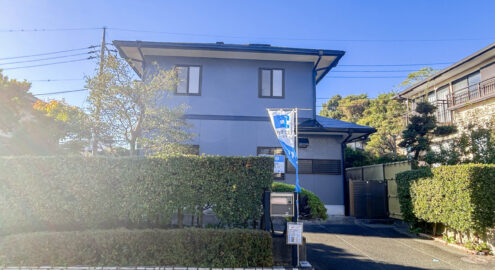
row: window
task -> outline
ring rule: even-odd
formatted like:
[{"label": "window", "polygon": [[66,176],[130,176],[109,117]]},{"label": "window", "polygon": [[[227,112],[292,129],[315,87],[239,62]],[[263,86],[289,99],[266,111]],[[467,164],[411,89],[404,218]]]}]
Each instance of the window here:
[{"label": "window", "polygon": [[428,101],[429,102],[433,104],[436,102],[436,96],[434,91],[433,91],[429,93],[428,93],[427,97]]},{"label": "window", "polygon": [[[342,175],[341,168],[341,160],[325,159],[299,159],[298,163],[299,167],[299,174],[318,174],[337,175]],[[290,162],[287,162],[287,173],[295,174],[295,169]]]},{"label": "window", "polygon": [[201,95],[201,66],[176,66],[175,69],[177,73],[178,78],[178,82],[175,93],[178,95]]},{"label": "window", "polygon": [[285,87],[284,78],[284,69],[271,69],[261,68],[259,71],[259,97],[270,98],[284,98],[284,85]]},{"label": "window", "polygon": [[[280,147],[257,147],[257,155],[260,156],[269,156],[280,155],[284,155],[284,152],[282,148]],[[284,180],[285,178],[285,174],[280,174],[282,173],[275,174],[274,172],[274,179],[277,180]]]}]

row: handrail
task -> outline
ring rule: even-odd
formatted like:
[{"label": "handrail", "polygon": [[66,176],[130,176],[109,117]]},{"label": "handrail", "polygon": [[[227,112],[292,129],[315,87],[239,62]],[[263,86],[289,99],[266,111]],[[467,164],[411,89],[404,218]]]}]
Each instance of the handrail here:
[{"label": "handrail", "polygon": [[449,101],[449,107],[459,106],[468,102],[477,100],[487,96],[495,96],[495,77],[493,77],[480,82],[478,84],[469,86],[456,91],[456,93],[451,94],[450,93],[448,97]]}]

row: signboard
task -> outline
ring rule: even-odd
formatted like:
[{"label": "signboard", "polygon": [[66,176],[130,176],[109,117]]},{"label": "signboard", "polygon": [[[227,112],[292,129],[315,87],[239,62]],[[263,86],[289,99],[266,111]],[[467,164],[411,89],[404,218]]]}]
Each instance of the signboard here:
[{"label": "signboard", "polygon": [[270,216],[281,217],[293,217],[294,215],[294,193],[288,192],[272,192],[270,195]]},{"label": "signboard", "polygon": [[285,156],[283,155],[275,155],[274,158],[274,173],[278,174],[281,173],[285,173]]},{"label": "signboard", "polygon": [[287,244],[290,245],[302,245],[303,240],[303,223],[301,222],[287,222]]}]

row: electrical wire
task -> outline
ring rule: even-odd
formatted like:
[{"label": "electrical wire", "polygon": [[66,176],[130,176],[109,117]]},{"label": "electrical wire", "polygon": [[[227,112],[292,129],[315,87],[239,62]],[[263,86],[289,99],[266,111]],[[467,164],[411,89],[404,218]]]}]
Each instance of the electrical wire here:
[{"label": "electrical wire", "polygon": [[5,65],[15,64],[22,63],[35,62],[40,61],[44,61],[48,60],[64,58],[83,55],[94,53],[97,51],[89,51],[89,52],[73,54],[69,55],[57,56],[53,57],[49,57],[37,59],[27,60],[11,62],[0,63],[0,66]]},{"label": "electrical wire", "polygon": [[29,82],[50,82],[67,81],[81,81],[85,79],[78,78],[74,78],[72,79],[47,79],[33,80],[29,80]]},{"label": "electrical wire", "polygon": [[44,28],[18,29],[0,29],[0,32],[6,33],[21,32],[50,32],[69,31],[75,31],[94,30],[99,30],[104,29],[101,27],[90,27],[86,28]]},{"label": "electrical wire", "polygon": [[431,63],[415,64],[346,64],[341,64],[337,65],[340,67],[342,66],[357,67],[385,67],[404,66],[422,66],[441,65],[446,65],[456,63],[454,62],[439,62],[435,63]]},{"label": "electrical wire", "polygon": [[117,31],[132,32],[150,33],[165,34],[175,35],[194,36],[211,37],[230,38],[248,38],[252,39],[279,40],[294,40],[315,41],[338,42],[436,42],[459,41],[464,41],[487,40],[493,40],[493,37],[471,38],[454,38],[432,39],[330,39],[308,38],[295,38],[273,37],[259,37],[247,36],[225,35],[200,34],[196,33],[176,32],[163,31],[147,30],[134,29],[118,28],[110,27],[106,29]]},{"label": "electrical wire", "polygon": [[33,94],[33,96],[37,96],[54,95],[61,94],[72,93],[76,92],[89,91],[89,89],[83,88],[84,89],[67,90],[63,91],[51,92],[45,93]]},{"label": "electrical wire", "polygon": [[0,70],[13,70],[18,69],[29,68],[45,66],[60,64],[76,62],[85,61],[96,58],[94,57],[87,57],[89,58],[78,59],[65,61],[55,62],[43,64],[34,65],[26,66],[15,67],[9,68],[4,68]]},{"label": "electrical wire", "polygon": [[20,56],[10,57],[0,58],[0,60],[7,60],[21,58],[33,57],[40,56],[56,54],[68,52],[85,50],[92,49],[97,48],[95,47],[100,47],[100,45],[93,45],[83,48],[81,48],[66,50],[52,52],[36,54]]},{"label": "electrical wire", "polygon": [[378,72],[379,73],[383,72],[385,73],[404,72],[415,72],[419,70],[333,70],[330,72],[339,73],[374,73]]},{"label": "electrical wire", "polygon": [[324,78],[334,78],[345,79],[343,78],[349,79],[353,78],[354,79],[376,79],[393,78],[407,78],[404,76],[327,76]]}]

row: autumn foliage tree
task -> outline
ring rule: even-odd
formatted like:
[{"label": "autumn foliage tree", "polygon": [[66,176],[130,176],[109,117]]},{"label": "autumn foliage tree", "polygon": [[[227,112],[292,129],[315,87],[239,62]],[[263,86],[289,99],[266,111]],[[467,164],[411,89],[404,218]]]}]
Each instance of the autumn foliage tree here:
[{"label": "autumn foliage tree", "polygon": [[173,70],[163,70],[155,65],[156,71],[150,75],[146,81],[138,80],[130,66],[122,59],[112,55],[107,55],[104,60],[103,71],[95,76],[87,79],[87,88],[91,90],[89,99],[93,125],[98,131],[99,141],[104,136],[128,147],[130,155],[137,155],[138,146],[148,151],[155,153],[170,151],[170,146],[178,144],[188,139],[189,135],[186,129],[187,125],[181,117],[185,108],[181,105],[175,106],[167,106],[165,102],[167,97],[177,84],[177,73]]}]

